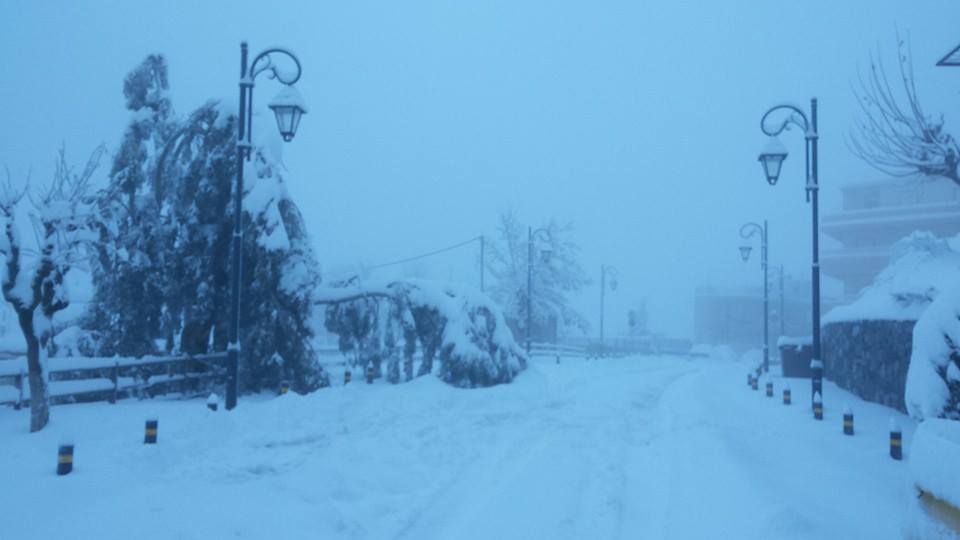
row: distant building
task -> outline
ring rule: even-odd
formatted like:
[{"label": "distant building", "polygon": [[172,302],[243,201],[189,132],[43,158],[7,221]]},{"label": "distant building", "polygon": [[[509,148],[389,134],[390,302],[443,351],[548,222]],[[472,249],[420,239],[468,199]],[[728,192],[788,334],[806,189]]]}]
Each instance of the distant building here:
[{"label": "distant building", "polygon": [[910,177],[852,183],[842,187],[843,204],[840,212],[823,215],[821,223],[821,231],[840,243],[840,247],[823,250],[821,260],[823,274],[843,282],[844,303],[852,302],[863,288],[872,283],[875,276],[889,264],[892,244],[916,231],[929,231],[939,237],[948,237],[960,234],[960,186],[945,178]]},{"label": "distant building", "polygon": [[[717,345],[728,345],[737,350],[760,349],[762,345],[763,327],[763,297],[761,288],[733,288],[699,287],[695,291],[694,312],[694,342],[698,344]],[[783,317],[780,310],[781,300],[778,272],[771,267],[769,295],[769,347],[772,354],[776,354],[776,342],[781,335],[796,337],[810,335],[812,326],[811,303],[811,283],[806,280],[795,280],[787,276],[784,281],[783,294]],[[824,296],[822,309],[824,313],[837,303]]]}]

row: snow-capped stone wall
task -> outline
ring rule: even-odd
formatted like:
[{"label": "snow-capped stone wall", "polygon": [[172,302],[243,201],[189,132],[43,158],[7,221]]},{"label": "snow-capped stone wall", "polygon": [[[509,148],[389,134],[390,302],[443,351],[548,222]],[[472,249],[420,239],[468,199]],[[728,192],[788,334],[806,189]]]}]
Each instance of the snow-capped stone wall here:
[{"label": "snow-capped stone wall", "polygon": [[906,412],[903,399],[912,346],[912,333],[915,321],[909,320],[867,320],[836,322],[823,326],[821,335],[825,376],[841,387],[867,400],[885,405]]},{"label": "snow-capped stone wall", "polygon": [[927,232],[916,232],[895,244],[890,263],[860,295],[853,303],[832,309],[823,319],[821,332],[825,377],[865,399],[906,411],[904,396],[914,343],[914,327],[931,307],[931,303],[960,279],[960,238],[941,239]]}]

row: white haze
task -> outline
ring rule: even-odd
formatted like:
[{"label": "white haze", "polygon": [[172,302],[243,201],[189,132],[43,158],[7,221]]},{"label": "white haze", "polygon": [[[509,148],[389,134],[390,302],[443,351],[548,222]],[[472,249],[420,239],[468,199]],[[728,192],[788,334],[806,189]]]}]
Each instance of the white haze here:
[{"label": "white haze", "polygon": [[[791,274],[807,277],[810,251],[809,210],[803,199],[802,139],[795,131],[783,138],[792,153],[777,189],[767,187],[754,157],[761,141],[758,118],[774,102],[820,100],[822,197],[825,212],[838,206],[838,184],[877,175],[852,156],[844,143],[856,105],[849,87],[878,44],[890,69],[895,66],[895,32],[910,40],[921,97],[930,113],[943,111],[955,132],[960,70],[933,68],[935,61],[960,41],[956,27],[960,5],[951,1],[729,1],[517,2],[513,1],[307,2],[39,2],[7,0],[0,18],[0,42],[6,52],[0,76],[3,102],[0,159],[16,178],[49,179],[55,152],[62,141],[76,163],[101,141],[115,150],[127,120],[121,91],[123,76],[147,54],[158,52],[168,57],[175,108],[185,114],[212,96],[236,101],[240,40],[247,39],[254,52],[277,43],[297,51],[306,70],[299,89],[311,107],[295,140],[284,148],[292,192],[303,210],[323,267],[328,271],[395,260],[494,231],[499,211],[512,207],[534,224],[553,217],[576,223],[584,264],[597,282],[600,263],[620,269],[620,289],[608,297],[609,328],[622,329],[626,310],[647,295],[653,329],[690,336],[693,289],[697,284],[751,285],[759,279],[758,267],[739,262],[736,231],[745,220],[771,220],[771,262],[784,262]],[[474,252],[466,248],[398,271],[475,282]],[[576,301],[596,327],[599,284],[595,283]],[[277,89],[267,80],[258,82],[257,103],[262,108]]]}]

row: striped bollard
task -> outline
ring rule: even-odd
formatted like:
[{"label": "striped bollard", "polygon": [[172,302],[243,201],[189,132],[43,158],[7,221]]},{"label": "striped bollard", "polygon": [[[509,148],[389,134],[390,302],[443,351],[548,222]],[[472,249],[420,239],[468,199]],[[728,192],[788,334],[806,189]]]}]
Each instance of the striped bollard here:
[{"label": "striped bollard", "polygon": [[62,476],[70,473],[73,468],[74,444],[61,444],[58,449],[58,458],[56,474]]},{"label": "striped bollard", "polygon": [[783,391],[783,404],[786,405],[790,405],[791,403],[791,390],[789,387],[785,387]]},{"label": "striped bollard", "polygon": [[765,387],[766,397],[773,397],[774,393],[773,384],[772,382],[768,381]]},{"label": "striped bollard", "polygon": [[288,393],[290,388],[290,385],[288,381],[284,380],[285,381],[281,381],[279,389],[279,395],[284,395]]},{"label": "striped bollard", "polygon": [[145,427],[144,444],[157,444],[158,424],[158,419],[150,419],[146,420]]},{"label": "striped bollard", "polygon": [[209,410],[214,411],[218,411],[218,397],[216,393],[211,393],[208,397],[206,401],[206,405]]},{"label": "striped bollard", "polygon": [[344,373],[344,385],[348,384],[352,381],[351,380],[352,375],[350,370],[346,370]]},{"label": "striped bollard", "polygon": [[821,396],[819,392],[818,392],[814,394],[813,400],[813,404],[814,420],[823,420],[823,406]]},{"label": "striped bollard", "polygon": [[371,366],[366,369],[366,380],[368,384],[372,384],[374,379],[375,372],[373,367]]},{"label": "striped bollard", "polygon": [[758,379],[757,377],[753,377],[751,381],[751,387],[754,391],[758,390]]},{"label": "striped bollard", "polygon": [[895,460],[902,460],[902,432],[895,419],[891,418],[890,425],[890,456]]},{"label": "striped bollard", "polygon": [[848,404],[844,409],[843,418],[843,433],[850,436],[854,435],[854,417],[851,409]]},{"label": "striped bollard", "polygon": [[747,383],[748,387],[752,386],[752,374],[748,373],[747,376]]}]

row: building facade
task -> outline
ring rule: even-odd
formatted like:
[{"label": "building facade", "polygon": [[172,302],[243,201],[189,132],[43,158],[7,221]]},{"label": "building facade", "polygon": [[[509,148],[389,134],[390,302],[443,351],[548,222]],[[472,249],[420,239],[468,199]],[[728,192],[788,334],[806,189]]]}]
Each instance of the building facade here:
[{"label": "building facade", "polygon": [[[694,307],[694,342],[698,344],[715,345],[728,345],[739,351],[762,348],[763,336],[763,296],[760,287],[740,288],[698,287],[695,292]],[[772,267],[769,279],[769,346],[771,353],[775,355],[777,339],[781,336],[806,336],[812,334],[811,301],[811,284],[809,280],[797,280],[785,275],[782,290],[780,286],[779,272]],[[836,302],[823,298],[824,310],[831,308]]]},{"label": "building facade", "polygon": [[939,237],[948,237],[960,234],[960,186],[945,178],[909,177],[850,183],[842,188],[842,211],[822,216],[821,231],[838,242],[838,247],[824,249],[821,258],[822,273],[843,283],[843,299],[846,304],[855,299],[861,290],[872,283],[875,276],[889,264],[892,246],[915,231],[928,231]]}]

